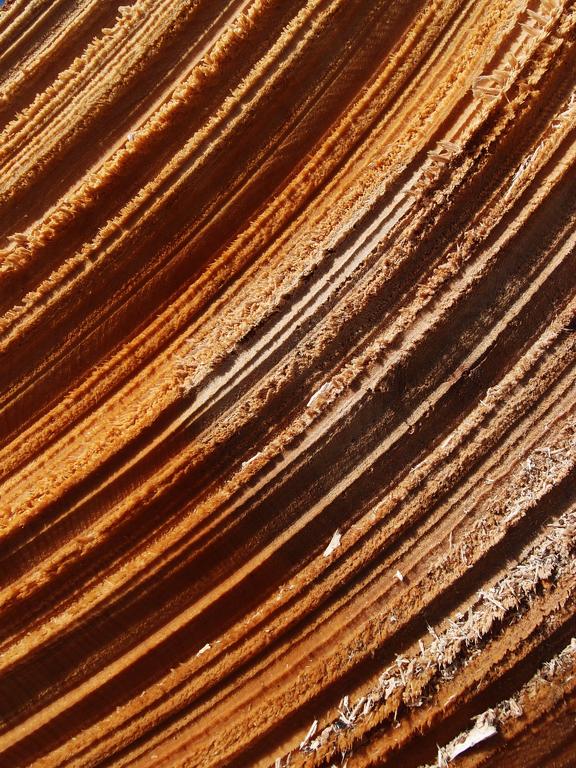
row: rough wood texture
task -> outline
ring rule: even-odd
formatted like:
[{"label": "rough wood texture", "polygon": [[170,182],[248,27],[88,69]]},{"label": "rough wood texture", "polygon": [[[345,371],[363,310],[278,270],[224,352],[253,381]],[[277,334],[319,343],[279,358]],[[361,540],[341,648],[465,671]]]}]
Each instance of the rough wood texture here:
[{"label": "rough wood texture", "polygon": [[124,6],[101,0],[11,0],[0,15],[0,766],[70,768],[94,766],[329,766],[565,768],[576,765],[576,332],[576,3],[559,0],[138,0]]}]

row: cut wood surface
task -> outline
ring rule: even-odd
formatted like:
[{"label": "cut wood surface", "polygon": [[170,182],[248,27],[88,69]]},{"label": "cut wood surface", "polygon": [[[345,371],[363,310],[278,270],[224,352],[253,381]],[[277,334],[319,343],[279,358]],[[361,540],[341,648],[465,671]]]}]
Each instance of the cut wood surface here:
[{"label": "cut wood surface", "polygon": [[8,0],[0,10],[0,759],[1,768],[182,767],[288,768],[322,766],[574,768],[576,759],[576,3],[569,0],[146,0]]}]

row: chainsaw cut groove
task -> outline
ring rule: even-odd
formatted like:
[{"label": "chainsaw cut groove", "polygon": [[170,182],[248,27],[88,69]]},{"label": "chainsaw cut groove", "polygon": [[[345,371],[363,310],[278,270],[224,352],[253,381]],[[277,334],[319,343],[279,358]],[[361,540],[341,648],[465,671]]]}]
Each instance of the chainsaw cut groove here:
[{"label": "chainsaw cut groove", "polygon": [[11,0],[0,9],[0,712],[0,766],[45,768],[379,766],[410,768],[569,766],[576,756],[576,8],[573,0],[131,0],[125,5],[84,0]]}]

